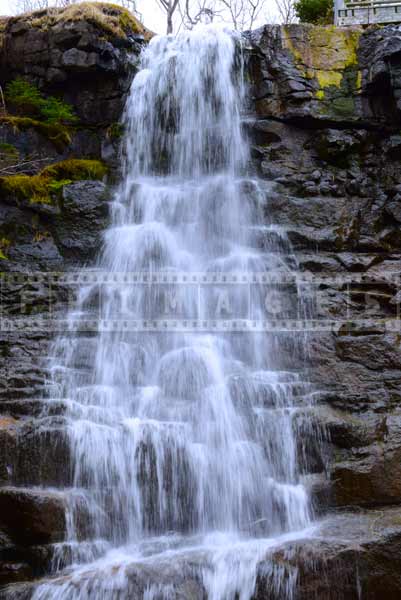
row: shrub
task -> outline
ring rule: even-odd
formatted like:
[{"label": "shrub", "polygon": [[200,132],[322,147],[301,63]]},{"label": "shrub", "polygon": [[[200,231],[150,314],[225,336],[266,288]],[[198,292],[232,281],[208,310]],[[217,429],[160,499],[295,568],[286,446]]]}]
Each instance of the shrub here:
[{"label": "shrub", "polygon": [[40,109],[43,102],[42,96],[36,87],[19,77],[7,84],[6,89],[6,99],[18,110],[27,114],[40,114]]},{"label": "shrub", "polygon": [[333,23],[333,0],[298,0],[295,4],[295,10],[300,22],[324,25]]},{"label": "shrub", "polygon": [[77,121],[77,117],[74,113],[73,109],[70,105],[55,97],[50,96],[46,99],[41,108],[41,113],[47,123],[51,124],[60,123],[73,123]]},{"label": "shrub", "polygon": [[6,100],[20,113],[30,116],[41,117],[44,123],[48,124],[67,123],[72,124],[78,120],[71,106],[65,102],[53,96],[44,97],[36,87],[23,79],[19,77],[7,84],[6,89]]}]

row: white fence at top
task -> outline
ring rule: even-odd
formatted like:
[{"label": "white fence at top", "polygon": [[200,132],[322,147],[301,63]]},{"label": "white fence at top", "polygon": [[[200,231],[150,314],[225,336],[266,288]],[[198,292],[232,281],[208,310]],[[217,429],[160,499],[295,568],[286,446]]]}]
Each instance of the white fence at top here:
[{"label": "white fence at top", "polygon": [[401,0],[335,0],[335,24],[340,26],[355,25],[384,24],[401,23]]}]

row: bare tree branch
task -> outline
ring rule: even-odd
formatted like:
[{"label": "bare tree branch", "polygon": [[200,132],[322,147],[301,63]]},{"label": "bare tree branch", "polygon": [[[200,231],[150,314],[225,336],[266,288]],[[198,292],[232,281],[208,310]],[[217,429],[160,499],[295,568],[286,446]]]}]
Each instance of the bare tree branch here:
[{"label": "bare tree branch", "polygon": [[210,23],[214,21],[216,17],[220,16],[222,11],[217,8],[216,4],[216,0],[185,0],[185,6],[183,11],[179,4],[179,8],[183,22],[186,28],[191,29],[199,23],[201,22]]},{"label": "bare tree branch", "polygon": [[167,34],[171,34],[173,31],[173,16],[179,4],[179,0],[157,0],[160,7],[166,12],[167,20]]},{"label": "bare tree branch", "polygon": [[275,4],[280,17],[280,23],[285,25],[294,22],[296,15],[294,4],[294,0],[275,0]]},{"label": "bare tree branch", "polygon": [[236,30],[243,31],[246,29],[251,29],[254,25],[262,10],[265,4],[265,0],[215,0],[216,4],[224,7],[231,19],[229,19]]},{"label": "bare tree branch", "polygon": [[[35,171],[40,167],[39,163],[52,161],[50,157],[42,158],[36,158],[34,157],[28,160],[21,160],[14,164],[5,166],[0,169],[0,174],[5,175],[12,175],[18,173],[26,174],[30,174]],[[0,160],[4,160],[10,157],[5,153],[0,153]]]}]

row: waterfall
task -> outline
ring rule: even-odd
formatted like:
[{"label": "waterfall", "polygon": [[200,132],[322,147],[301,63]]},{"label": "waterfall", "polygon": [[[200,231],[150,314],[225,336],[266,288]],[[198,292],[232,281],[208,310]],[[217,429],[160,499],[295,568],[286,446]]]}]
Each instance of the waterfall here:
[{"label": "waterfall", "polygon": [[[55,384],[66,405],[73,471],[71,478],[74,498],[69,507],[70,565],[36,587],[34,599],[199,598],[188,589],[186,596],[175,585],[190,573],[211,600],[249,600],[254,592],[258,564],[280,540],[293,539],[311,525],[310,501],[301,477],[301,458],[295,416],[310,399],[310,387],[299,371],[280,365],[280,343],[270,335],[240,329],[232,332],[212,328],[220,320],[236,318],[245,324],[264,318],[270,302],[262,284],[252,287],[252,316],[246,309],[249,289],[239,279],[273,272],[291,273],[292,259],[284,233],[265,221],[264,210],[266,191],[249,170],[249,149],[241,125],[245,93],[240,39],[223,29],[203,28],[190,33],[152,39],[142,58],[142,68],[133,81],[126,107],[123,176],[112,206],[112,218],[96,268],[88,271],[91,283],[81,286],[76,308],[70,313],[71,331],[56,340],[52,365]],[[95,334],[73,334],[73,322],[83,317],[103,324]],[[271,581],[283,598],[291,596],[292,587],[272,566]],[[80,539],[76,526],[84,509],[87,521],[86,540]]]}]

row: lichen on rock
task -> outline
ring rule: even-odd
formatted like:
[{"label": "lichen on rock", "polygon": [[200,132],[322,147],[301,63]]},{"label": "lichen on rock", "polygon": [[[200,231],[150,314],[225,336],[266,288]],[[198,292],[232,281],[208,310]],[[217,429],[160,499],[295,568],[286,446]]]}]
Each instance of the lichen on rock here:
[{"label": "lichen on rock", "polygon": [[335,100],[333,104],[327,104],[320,110],[325,111],[332,110],[338,114],[352,113],[355,105],[351,102],[338,102],[338,96],[348,95],[349,91],[357,93],[361,87],[361,73],[358,69],[358,62],[357,53],[360,36],[362,32],[361,28],[342,28],[331,26],[308,26],[304,25],[300,36],[298,28],[294,29],[290,26],[283,28],[283,44],[292,54],[295,64],[305,78],[316,80],[317,86],[315,93],[315,98],[320,101],[326,101]]}]

